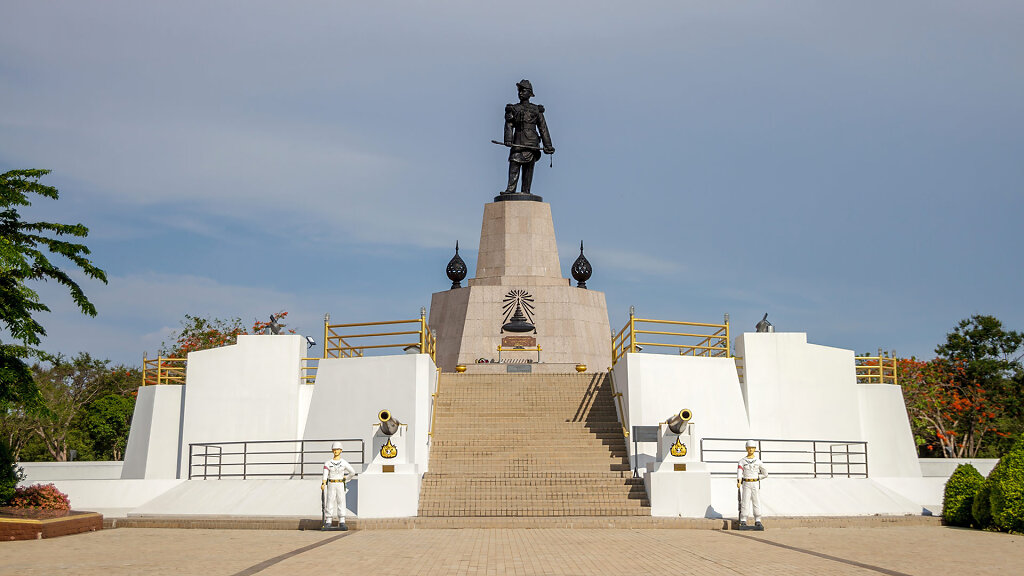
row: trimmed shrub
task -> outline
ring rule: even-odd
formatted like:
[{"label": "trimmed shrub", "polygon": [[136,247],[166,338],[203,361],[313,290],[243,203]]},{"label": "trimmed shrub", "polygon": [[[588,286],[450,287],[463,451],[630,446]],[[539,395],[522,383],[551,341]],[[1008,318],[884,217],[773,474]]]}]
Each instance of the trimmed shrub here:
[{"label": "trimmed shrub", "polygon": [[1024,435],[1014,445],[1010,452],[1002,457],[998,466],[992,472],[988,478],[991,485],[991,494],[990,498],[992,519],[995,526],[1004,531],[1024,532]]},{"label": "trimmed shrub", "polygon": [[946,523],[957,526],[968,527],[975,523],[972,514],[972,506],[976,495],[985,481],[984,477],[971,464],[960,464],[951,476],[945,485],[943,502],[942,515]]},{"label": "trimmed shrub", "polygon": [[974,526],[981,529],[988,529],[993,528],[990,499],[991,491],[991,481],[986,479],[980,488],[973,501],[972,510],[972,516],[974,520]]},{"label": "trimmed shrub", "polygon": [[14,496],[16,487],[19,482],[24,480],[23,470],[15,461],[9,447],[6,442],[0,439],[0,506],[7,505],[10,500]]},{"label": "trimmed shrub", "polygon": [[60,491],[52,484],[36,484],[26,487],[17,488],[13,497],[10,502],[12,507],[51,510],[70,510],[70,505],[68,496]]}]

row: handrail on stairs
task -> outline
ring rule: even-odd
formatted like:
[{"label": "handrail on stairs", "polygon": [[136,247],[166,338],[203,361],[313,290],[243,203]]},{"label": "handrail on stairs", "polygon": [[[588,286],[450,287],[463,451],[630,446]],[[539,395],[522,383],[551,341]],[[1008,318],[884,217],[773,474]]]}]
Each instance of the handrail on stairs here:
[{"label": "handrail on stairs", "polygon": [[620,426],[621,424],[624,438],[629,438],[628,416],[623,407],[622,402],[622,394],[616,391],[615,380],[612,368],[609,367],[608,371],[611,384],[613,397],[617,399],[620,417]]}]

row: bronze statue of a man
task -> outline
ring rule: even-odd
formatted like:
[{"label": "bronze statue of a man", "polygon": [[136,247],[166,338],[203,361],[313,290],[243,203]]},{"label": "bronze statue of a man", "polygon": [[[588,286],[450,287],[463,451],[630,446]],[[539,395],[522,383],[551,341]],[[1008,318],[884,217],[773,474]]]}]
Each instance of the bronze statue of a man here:
[{"label": "bronze statue of a man", "polygon": [[534,95],[531,83],[524,79],[517,83],[519,103],[506,105],[505,110],[504,144],[510,147],[508,186],[502,194],[515,194],[520,172],[522,173],[522,184],[520,190],[521,194],[530,194],[534,165],[540,158],[542,152],[549,155],[555,152],[544,116],[544,106],[529,102]]}]

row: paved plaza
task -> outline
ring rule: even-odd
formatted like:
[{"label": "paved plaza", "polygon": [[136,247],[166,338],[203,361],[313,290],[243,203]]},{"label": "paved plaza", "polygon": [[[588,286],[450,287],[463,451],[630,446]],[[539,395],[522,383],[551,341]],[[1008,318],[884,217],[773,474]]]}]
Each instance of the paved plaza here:
[{"label": "paved plaza", "polygon": [[161,574],[223,576],[323,574],[536,575],[666,574],[793,575],[961,574],[1006,576],[1024,566],[1024,536],[930,526],[867,528],[783,528],[757,533],[711,530],[637,529],[519,529],[377,530],[325,533],[316,531],[161,529],[122,528],[54,539],[0,543],[0,575],[140,575]]}]

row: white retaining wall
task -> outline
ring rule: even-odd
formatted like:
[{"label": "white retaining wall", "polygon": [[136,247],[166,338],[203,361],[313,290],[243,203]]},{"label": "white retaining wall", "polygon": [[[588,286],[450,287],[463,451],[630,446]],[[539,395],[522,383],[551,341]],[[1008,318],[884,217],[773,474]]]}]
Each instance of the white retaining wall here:
[{"label": "white retaining wall", "polygon": [[[735,359],[649,354],[626,354],[613,369],[616,391],[621,393],[627,426],[656,426],[683,408],[692,409],[695,428],[694,449],[699,447],[701,438],[851,441],[868,442],[868,479],[811,479],[775,478],[763,485],[766,491],[773,487],[771,513],[787,515],[819,515],[896,513],[922,513],[926,505],[935,505],[935,482],[923,482],[901,392],[897,385],[857,384],[853,351],[808,344],[804,333],[746,333],[736,338]],[[677,504],[674,514],[652,501],[652,510],[661,515],[687,515],[707,504],[715,510],[730,509],[735,496],[735,478],[713,477],[711,502]],[[641,442],[637,456],[640,467],[656,459],[656,444]],[[775,472],[796,470],[800,466],[775,464]],[[745,369],[742,382],[737,375],[737,361]],[[708,454],[709,459],[723,459],[722,453]],[[772,445],[772,449],[783,449],[786,445]],[[632,457],[632,438],[627,444]]]},{"label": "white retaining wall", "polygon": [[320,360],[305,427],[301,437],[305,439],[350,438],[363,439],[366,447],[365,463],[372,461],[372,441],[380,410],[387,409],[398,421],[407,426],[408,462],[415,463],[417,472],[421,475],[427,470],[429,453],[428,438],[433,394],[436,390],[437,376],[436,368],[428,355],[422,353],[389,356],[330,359]]},{"label": "white retaining wall", "polygon": [[135,479],[152,478],[173,479],[179,476],[180,449],[184,401],[184,385],[154,385],[139,388],[127,445],[124,464],[120,477],[124,479]]},{"label": "white retaining wall", "polygon": [[121,477],[123,462],[117,461],[79,461],[75,462],[18,462],[22,468],[26,478],[20,485],[29,485],[39,483],[47,483],[57,480],[85,480],[116,479]]},{"label": "white retaining wall", "polygon": [[[188,359],[182,431],[180,478],[188,478],[189,444],[194,443],[271,440],[295,440],[298,428],[301,361],[305,348],[305,339],[298,335],[240,335],[235,345],[189,353]],[[270,467],[263,467],[262,471],[270,471]]]},{"label": "white retaining wall", "polygon": [[999,459],[983,459],[977,458],[973,459],[959,458],[920,458],[918,460],[923,477],[936,477],[948,479],[960,464],[970,464],[976,468],[982,475],[987,477],[994,467],[998,463]]}]

